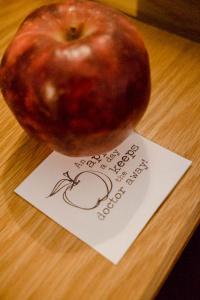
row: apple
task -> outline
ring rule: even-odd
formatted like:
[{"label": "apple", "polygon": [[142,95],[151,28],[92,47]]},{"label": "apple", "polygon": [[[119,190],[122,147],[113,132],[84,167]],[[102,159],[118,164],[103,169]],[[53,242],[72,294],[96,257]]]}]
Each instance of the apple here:
[{"label": "apple", "polygon": [[[90,210],[98,207],[101,202],[106,200],[112,190],[113,185],[111,180],[108,176],[101,172],[97,171],[83,171],[76,175],[74,179],[71,178],[68,171],[63,174],[64,178],[58,181],[54,187],[52,191],[48,197],[52,197],[60,191],[63,191],[62,199],[69,205],[83,210]],[[87,194],[87,199],[82,198],[85,191],[91,191],[92,186],[96,188],[91,192]]]},{"label": "apple", "polygon": [[1,62],[0,73],[0,84],[2,93],[8,105],[23,128],[29,133],[47,144],[53,149],[71,156],[93,155],[107,152],[122,142],[131,132],[143,115],[148,105],[150,94],[150,70],[147,50],[131,19],[120,12],[107,6],[90,1],[71,0],[64,3],[44,6],[31,13],[23,22],[6,51]]}]

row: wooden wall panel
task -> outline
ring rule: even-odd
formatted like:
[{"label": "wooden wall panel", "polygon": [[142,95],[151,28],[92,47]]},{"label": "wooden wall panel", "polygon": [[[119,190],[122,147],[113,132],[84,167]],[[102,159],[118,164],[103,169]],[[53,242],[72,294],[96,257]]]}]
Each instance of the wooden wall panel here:
[{"label": "wooden wall panel", "polygon": [[200,0],[177,0],[173,1],[169,0],[98,0],[101,2],[109,4],[120,9],[126,13],[138,18],[138,19],[152,24],[170,31],[200,42]]}]

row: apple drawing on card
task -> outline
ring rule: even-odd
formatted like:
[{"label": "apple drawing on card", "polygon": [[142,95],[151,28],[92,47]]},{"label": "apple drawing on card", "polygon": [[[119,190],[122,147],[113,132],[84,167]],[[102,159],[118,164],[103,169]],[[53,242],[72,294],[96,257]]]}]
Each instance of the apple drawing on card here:
[{"label": "apple drawing on card", "polygon": [[[69,172],[63,173],[64,178],[58,181],[48,197],[51,197],[60,192],[62,192],[62,196],[64,201],[69,205],[85,210],[90,210],[98,207],[101,202],[106,200],[112,190],[112,182],[110,178],[102,172],[96,171],[83,171],[76,175],[74,179],[70,178]],[[97,192],[96,198],[92,193],[92,195],[88,193],[87,198],[83,197],[84,190],[89,190],[91,182],[96,186]]]}]

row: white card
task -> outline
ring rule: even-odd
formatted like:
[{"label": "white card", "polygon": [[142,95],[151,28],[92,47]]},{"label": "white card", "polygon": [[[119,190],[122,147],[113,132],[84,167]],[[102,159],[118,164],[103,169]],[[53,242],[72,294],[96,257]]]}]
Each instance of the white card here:
[{"label": "white card", "polygon": [[106,154],[89,157],[74,158],[65,156],[54,152],[37,167],[29,177],[25,179],[21,185],[17,187],[16,192],[18,194],[59,224],[85,242],[114,263],[118,263],[134,240],[191,164],[190,161],[148,140],[133,132],[122,144],[112,151]]}]

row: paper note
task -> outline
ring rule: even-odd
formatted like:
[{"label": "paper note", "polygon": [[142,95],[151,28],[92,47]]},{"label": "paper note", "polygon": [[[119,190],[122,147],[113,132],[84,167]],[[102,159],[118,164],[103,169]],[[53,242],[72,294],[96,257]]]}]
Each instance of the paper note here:
[{"label": "paper note", "polygon": [[134,240],[189,167],[192,162],[158,145],[133,132],[120,146],[105,154],[86,157],[73,158],[54,152],[37,167],[20,185],[16,190],[18,194],[67,230],[92,247],[114,263],[118,263]]}]

